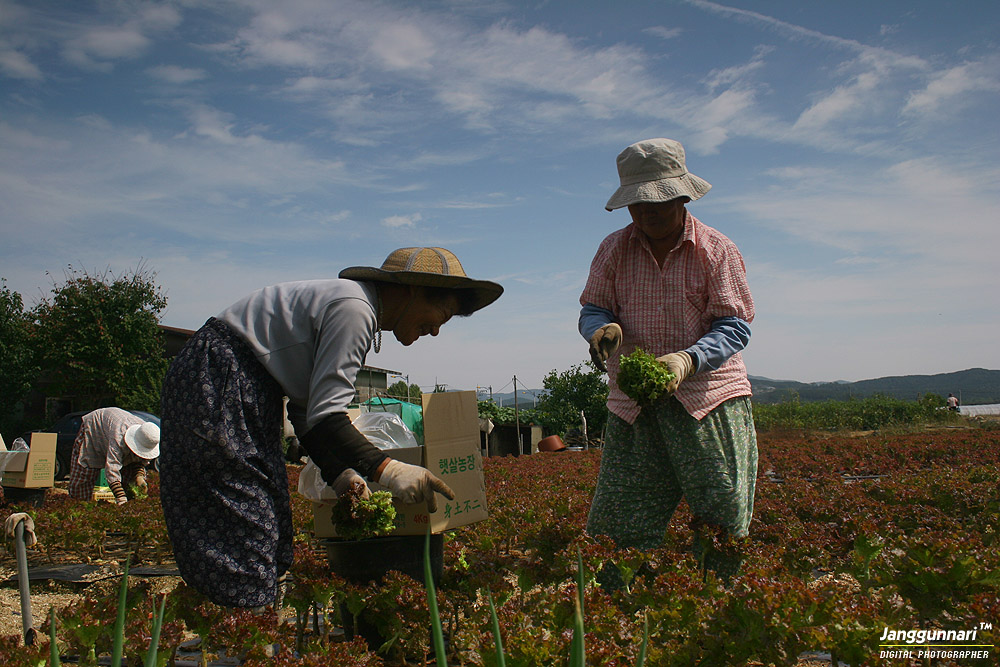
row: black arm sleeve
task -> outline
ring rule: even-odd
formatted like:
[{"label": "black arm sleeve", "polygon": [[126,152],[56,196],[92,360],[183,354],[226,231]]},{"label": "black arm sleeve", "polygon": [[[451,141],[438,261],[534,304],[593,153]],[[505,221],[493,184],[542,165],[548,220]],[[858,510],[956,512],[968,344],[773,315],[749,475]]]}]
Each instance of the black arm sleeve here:
[{"label": "black arm sleeve", "polygon": [[346,413],[335,413],[328,416],[306,433],[300,440],[308,455],[320,469],[322,478],[329,484],[345,469],[352,468],[361,475],[370,479],[383,461],[388,457],[366,439],[351,422]]}]

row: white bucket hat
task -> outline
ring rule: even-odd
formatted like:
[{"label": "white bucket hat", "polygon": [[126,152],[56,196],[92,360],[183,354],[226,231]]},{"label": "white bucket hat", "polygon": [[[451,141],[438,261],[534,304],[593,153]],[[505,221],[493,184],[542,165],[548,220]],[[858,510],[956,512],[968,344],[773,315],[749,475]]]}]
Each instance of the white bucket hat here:
[{"label": "white bucket hat", "polygon": [[606,209],[610,211],[637,203],[656,203],[665,202],[681,197],[687,197],[694,202],[709,191],[711,184],[687,171],[684,148],[679,141],[662,138],[656,138],[638,142],[627,147],[617,156],[617,164],[621,185],[606,204]]},{"label": "white bucket hat", "polygon": [[125,443],[134,454],[144,459],[154,459],[159,456],[160,429],[155,423],[149,422],[145,422],[141,424],[135,424],[127,428],[124,437]]}]

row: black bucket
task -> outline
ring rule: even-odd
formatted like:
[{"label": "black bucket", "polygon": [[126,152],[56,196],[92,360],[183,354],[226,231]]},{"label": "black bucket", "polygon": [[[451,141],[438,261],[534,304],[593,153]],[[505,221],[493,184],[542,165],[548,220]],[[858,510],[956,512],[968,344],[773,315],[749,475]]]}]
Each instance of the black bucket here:
[{"label": "black bucket", "polygon": [[32,488],[10,487],[4,486],[0,498],[4,499],[0,504],[23,506],[27,506],[38,509],[42,507],[46,498],[47,488]]},{"label": "black bucket", "polygon": [[[362,540],[344,540],[330,539],[321,541],[327,552],[328,563],[332,572],[352,583],[362,585],[372,582],[379,583],[389,571],[398,571],[420,582],[425,581],[424,566],[424,550],[426,535],[396,535]],[[363,612],[356,620],[343,603],[340,608],[346,639],[352,639],[355,635],[355,624],[360,635],[374,651],[388,639],[382,636],[374,625],[366,621]],[[430,556],[432,576],[436,587],[439,583],[443,572],[443,534],[430,535]]]}]

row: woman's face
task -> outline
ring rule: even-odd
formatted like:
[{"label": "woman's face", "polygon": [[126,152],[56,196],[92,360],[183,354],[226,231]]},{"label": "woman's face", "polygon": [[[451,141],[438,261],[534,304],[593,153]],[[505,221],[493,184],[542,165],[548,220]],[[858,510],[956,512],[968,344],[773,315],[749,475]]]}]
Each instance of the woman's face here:
[{"label": "woman's face", "polygon": [[450,319],[459,309],[458,299],[453,295],[449,295],[442,300],[428,300],[427,291],[416,286],[412,291],[411,298],[393,329],[393,333],[398,341],[405,346],[410,345],[420,337],[426,335],[437,336],[441,326]]},{"label": "woman's face", "polygon": [[680,197],[667,202],[651,203],[641,203],[629,205],[628,209],[633,221],[642,232],[652,241],[661,241],[678,236],[682,232],[686,215],[684,204],[690,200],[686,197]]}]

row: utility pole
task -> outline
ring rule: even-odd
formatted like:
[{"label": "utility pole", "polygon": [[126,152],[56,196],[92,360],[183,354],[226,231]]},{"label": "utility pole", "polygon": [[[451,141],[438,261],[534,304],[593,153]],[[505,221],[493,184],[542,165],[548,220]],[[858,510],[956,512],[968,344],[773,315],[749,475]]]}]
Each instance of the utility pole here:
[{"label": "utility pole", "polygon": [[514,396],[515,422],[517,444],[519,454],[524,454],[519,424],[519,412],[517,394],[517,380],[515,374],[513,378]]}]

